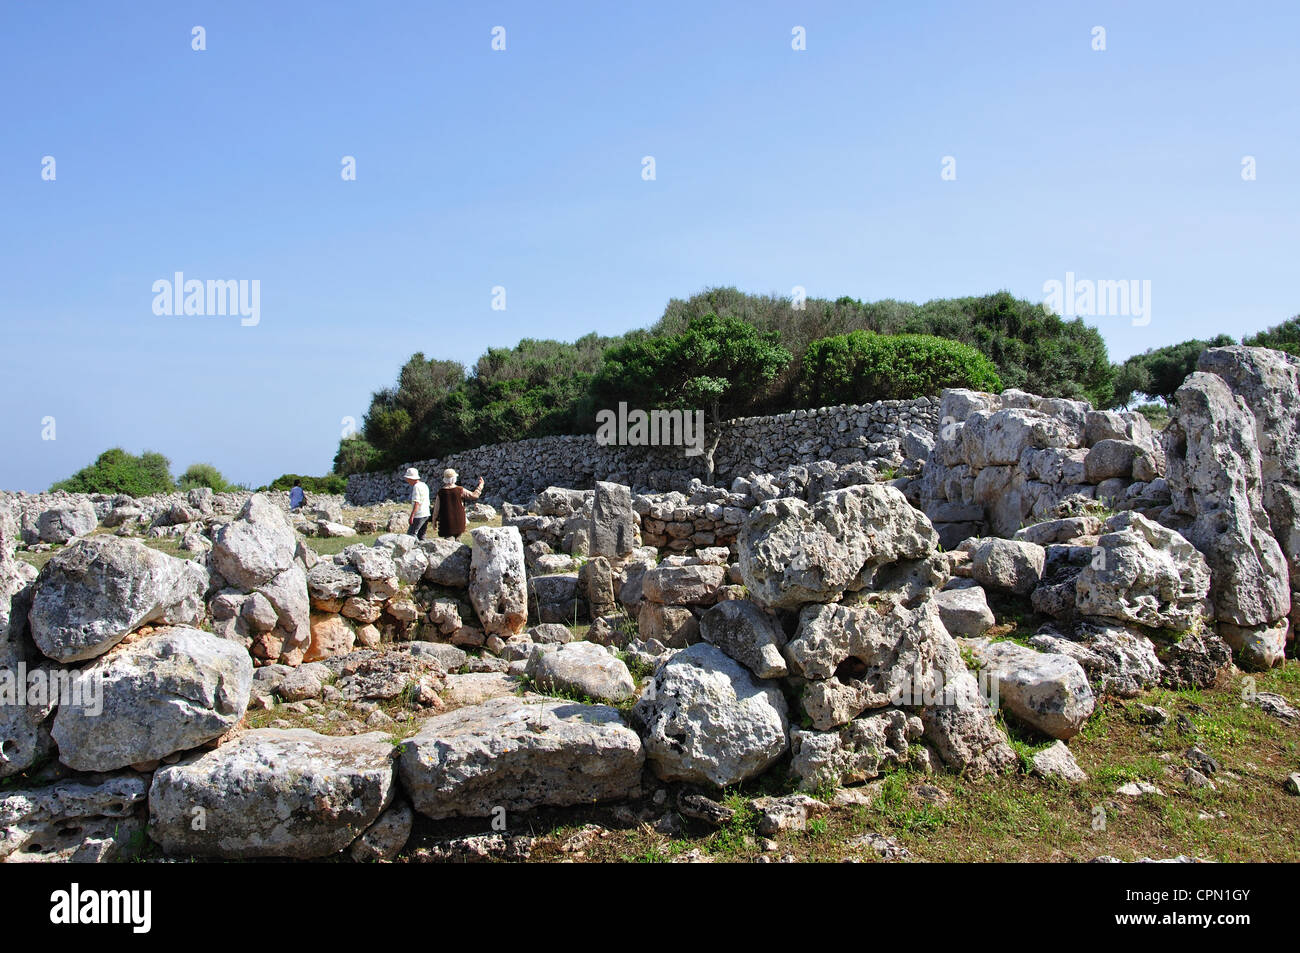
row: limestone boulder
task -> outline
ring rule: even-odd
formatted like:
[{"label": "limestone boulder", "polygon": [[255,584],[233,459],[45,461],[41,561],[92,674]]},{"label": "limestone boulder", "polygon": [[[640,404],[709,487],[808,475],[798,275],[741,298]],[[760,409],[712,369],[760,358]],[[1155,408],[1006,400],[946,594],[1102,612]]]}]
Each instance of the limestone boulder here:
[{"label": "limestone boulder", "polygon": [[12,863],[51,862],[94,863],[128,860],[139,849],[133,844],[144,829],[143,816],[148,789],[148,778],[137,774],[127,773],[94,778],[70,778],[45,787],[17,788],[0,791],[0,862]]},{"label": "limestone boulder", "polygon": [[515,527],[490,528],[485,527],[471,531],[473,542],[468,594],[485,633],[505,637],[522,632],[527,627],[528,611],[528,591],[522,537]]},{"label": "limestone boulder", "polygon": [[156,770],[149,794],[149,835],[170,854],[240,859],[263,858],[316,859],[342,851],[377,821],[394,797],[393,746],[387,736],[379,732],[347,737],[332,737],[301,729],[261,729],[247,732],[216,749]]},{"label": "limestone boulder", "polygon": [[213,531],[212,567],[226,580],[247,592],[270,581],[292,565],[297,547],[297,538],[288,516],[263,494],[253,494],[245,503],[235,520],[216,526]]},{"label": "limestone boulder", "polygon": [[249,702],[253,671],[252,659],[240,646],[197,629],[169,626],[118,649],[76,673],[69,694],[58,709],[51,729],[62,763],[78,771],[107,772],[186,751],[225,734],[241,720]]},{"label": "limestone boulder", "polygon": [[416,810],[430,818],[489,817],[498,807],[510,812],[531,810],[541,806],[563,806],[626,798],[639,793],[644,752],[640,737],[625,724],[617,709],[531,695],[503,697],[429,718],[419,732],[400,745],[399,769],[402,783]]},{"label": "limestone boulder", "polygon": [[193,624],[201,620],[204,613],[203,597],[208,585],[208,573],[198,564],[151,549],[136,540],[113,536],[97,536],[81,540],[56,554],[43,567],[34,585],[28,620],[32,639],[46,656],[62,663],[85,661],[102,654],[144,623]]},{"label": "limestone boulder", "polygon": [[1095,708],[1095,699],[1083,668],[1070,656],[1039,652],[1009,641],[990,643],[976,654],[996,684],[999,704],[1015,718],[1052,737],[1064,740],[1076,735]]},{"label": "limestone boulder", "polygon": [[924,559],[936,550],[938,537],[925,515],[912,507],[899,489],[885,484],[865,484],[825,493],[812,506],[794,497],[769,500],[754,508],[743,525],[738,540],[740,573],[754,600],[763,607],[794,608],[810,602],[833,602],[849,591],[858,591],[870,585],[877,570],[901,560]]},{"label": "limestone boulder", "polygon": [[580,641],[564,644],[551,651],[535,651],[530,655],[526,671],[540,692],[581,696],[595,701],[616,704],[633,697],[636,692],[635,683],[626,665],[604,648],[591,642]]},{"label": "limestone boulder", "polygon": [[1191,521],[1179,531],[1204,554],[1211,573],[1211,594],[1217,619],[1240,628],[1270,627],[1290,612],[1288,571],[1281,549],[1269,531],[1269,517],[1263,506],[1261,465],[1254,416],[1242,398],[1235,395],[1220,376],[1199,371],[1190,375],[1174,396],[1171,420],[1165,435],[1172,512]]},{"label": "limestone boulder", "polygon": [[1093,557],[1081,570],[1075,582],[1076,608],[1081,615],[1113,618],[1125,623],[1184,631],[1199,625],[1207,615],[1210,574],[1206,561],[1191,543],[1180,534],[1130,510],[1109,518],[1093,552]]},{"label": "limestone boulder", "polygon": [[776,682],[755,679],[752,673],[712,644],[698,643],[675,654],[657,670],[633,712],[633,722],[644,739],[648,760],[660,779],[709,784],[720,788],[760,775],[788,750],[788,720],[785,700]]},{"label": "limestone boulder", "polygon": [[935,593],[935,599],[944,628],[951,636],[980,636],[996,623],[996,619],[990,607],[984,590],[979,586],[969,586],[961,588],[946,589]]},{"label": "limestone boulder", "polygon": [[758,679],[783,678],[789,671],[782,652],[787,640],[779,621],[750,601],[742,599],[721,602],[704,613],[699,620],[700,635],[703,640],[722,649],[728,656],[746,666]]},{"label": "limestone boulder", "polygon": [[1042,578],[1046,562],[1046,553],[1043,547],[1030,542],[993,538],[988,538],[979,543],[972,553],[971,566],[971,577],[982,586],[1011,592],[1020,595],[1028,595]]},{"label": "limestone boulder", "polygon": [[426,554],[428,565],[424,574],[424,580],[439,585],[457,588],[466,588],[469,583],[471,558],[471,548],[457,539],[439,537],[423,541],[421,547]]},{"label": "limestone boulder", "polygon": [[93,532],[99,524],[94,506],[87,500],[82,500],[50,508],[41,513],[37,520],[37,531],[41,542],[64,544],[74,537],[84,537]]},{"label": "limestone boulder", "polygon": [[636,544],[636,515],[633,509],[630,488],[621,484],[597,480],[595,487],[589,542],[591,555],[612,558],[621,557],[631,553]]}]

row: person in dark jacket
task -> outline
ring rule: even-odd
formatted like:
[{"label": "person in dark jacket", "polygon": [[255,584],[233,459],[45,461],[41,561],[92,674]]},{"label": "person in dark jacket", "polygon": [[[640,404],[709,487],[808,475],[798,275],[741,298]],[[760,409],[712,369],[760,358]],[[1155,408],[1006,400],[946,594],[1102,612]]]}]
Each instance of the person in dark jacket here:
[{"label": "person in dark jacket", "polygon": [[434,514],[439,536],[456,538],[465,532],[467,520],[464,499],[476,500],[480,497],[484,484],[483,477],[479,478],[476,489],[472,491],[457,484],[458,475],[455,470],[449,468],[443,472],[443,485],[438,493]]}]

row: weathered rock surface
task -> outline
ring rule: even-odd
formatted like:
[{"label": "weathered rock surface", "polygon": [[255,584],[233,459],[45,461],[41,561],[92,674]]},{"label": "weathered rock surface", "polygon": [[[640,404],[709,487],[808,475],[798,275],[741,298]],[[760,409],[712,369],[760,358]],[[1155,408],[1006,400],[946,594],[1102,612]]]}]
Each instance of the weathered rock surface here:
[{"label": "weathered rock surface", "polygon": [[791,732],[791,774],[799,779],[799,786],[804,790],[815,790],[827,784],[846,785],[872,780],[890,766],[907,762],[909,743],[922,735],[923,728],[919,719],[897,709],[888,709],[855,719],[836,730],[823,732],[795,728]]},{"label": "weathered rock surface", "polygon": [[[1233,627],[1233,633],[1272,628],[1291,611],[1288,569],[1281,549],[1270,533],[1269,517],[1263,505],[1262,471],[1253,412],[1219,375],[1199,371],[1191,374],[1174,395],[1171,421],[1164,433],[1171,498],[1171,519],[1188,521],[1179,531],[1204,554],[1212,575],[1211,595],[1217,620]],[[1273,661],[1243,641],[1241,663],[1248,667],[1264,667]]]},{"label": "weathered rock surface", "polygon": [[781,678],[787,674],[788,668],[782,652],[787,640],[778,620],[748,600],[730,600],[719,603],[707,611],[699,620],[700,634],[703,640],[720,648],[729,656],[744,665],[758,678]]},{"label": "weathered rock surface", "polygon": [[373,825],[392,799],[394,786],[393,747],[385,734],[373,733],[349,737],[331,737],[300,729],[262,729],[246,733],[217,749],[156,770],[149,795],[149,835],[169,853],[237,859],[264,857],[307,859],[324,857],[342,850]]},{"label": "weathered rock surface", "polygon": [[1051,626],[1043,628],[1029,640],[1030,646],[1042,652],[1067,655],[1077,661],[1086,673],[1096,695],[1108,694],[1123,698],[1131,698],[1159,683],[1163,670],[1153,643],[1142,631],[1099,620],[1077,623],[1063,632]]},{"label": "weathered rock surface", "polygon": [[255,494],[248,499],[235,520],[216,527],[213,534],[212,566],[226,580],[248,592],[268,582],[292,565],[298,540],[286,513],[261,494]]},{"label": "weathered rock surface", "polygon": [[424,540],[420,545],[427,557],[427,567],[424,574],[425,580],[438,585],[457,588],[467,588],[470,581],[471,547],[453,538],[436,537]]},{"label": "weathered rock surface", "polygon": [[253,668],[249,654],[236,644],[197,629],[169,626],[117,650],[79,671],[72,681],[71,697],[59,706],[51,734],[58,745],[60,761],[77,770],[93,772],[111,771],[191,749],[226,733],[243,718],[250,696]]},{"label": "weathered rock surface", "polygon": [[522,632],[526,628],[528,613],[528,592],[522,538],[515,527],[485,528],[472,530],[473,543],[469,587],[469,597],[485,633],[507,636]]},{"label": "weathered rock surface", "polygon": [[946,630],[951,636],[979,636],[996,623],[996,619],[988,603],[985,591],[978,585],[963,588],[947,589],[934,593],[941,620]]},{"label": "weathered rock surface", "polygon": [[64,544],[74,537],[83,537],[94,531],[98,525],[98,520],[94,506],[88,501],[82,500],[78,502],[52,508],[40,514],[37,523],[37,531],[42,542]]},{"label": "weathered rock surface", "polygon": [[1078,765],[1073,755],[1064,742],[1058,740],[1056,743],[1034,754],[1032,758],[1033,772],[1041,777],[1057,779],[1073,784],[1087,782],[1087,775]]},{"label": "weathered rock surface", "polygon": [[45,787],[29,789],[12,789],[0,792],[0,862],[100,862],[122,860],[132,851],[131,842],[144,828],[143,811],[148,789],[148,779],[136,774],[129,773],[98,778],[70,779]]},{"label": "weathered rock surface", "polygon": [[749,671],[712,644],[698,643],[679,652],[656,670],[650,685],[633,711],[633,723],[645,738],[646,754],[656,774],[664,780],[681,780],[724,787],[759,775],[781,756],[789,745],[786,701],[774,681],[756,680]]},{"label": "weathered rock surface", "polygon": [[595,486],[590,535],[590,551],[592,555],[614,558],[624,556],[631,552],[636,544],[636,518],[633,508],[630,488],[621,484],[602,481],[597,481]]},{"label": "weathered rock surface", "polygon": [[63,663],[82,661],[101,655],[139,626],[152,622],[185,625],[197,623],[204,615],[203,596],[208,584],[207,573],[198,565],[149,548],[135,540],[109,536],[98,536],[80,541],[52,556],[36,580],[28,619],[33,640],[46,656]]},{"label": "weathered rock surface", "polygon": [[1043,653],[1009,641],[991,643],[975,653],[997,685],[999,704],[1019,720],[1055,738],[1067,739],[1078,733],[1095,706],[1095,699],[1085,673],[1079,663],[1067,655]]},{"label": "weathered rock surface", "polygon": [[1020,595],[1027,595],[1042,579],[1046,558],[1045,549],[1033,543],[1013,540],[991,538],[982,541],[972,552],[971,573],[976,582],[985,587],[1004,590]]},{"label": "weathered rock surface", "polygon": [[562,645],[551,651],[534,650],[528,661],[527,672],[542,693],[574,694],[598,701],[617,704],[632,697],[636,691],[635,683],[626,665],[604,648],[591,642],[579,641]]},{"label": "weathered rock surface", "polygon": [[847,591],[859,591],[870,584],[877,567],[906,559],[921,559],[934,552],[939,539],[925,516],[910,505],[899,489],[883,484],[866,484],[826,493],[812,506],[798,499],[784,498],[766,501],[753,509],[743,526],[738,541],[741,574],[755,601],[768,607],[793,608],[809,602],[833,602]]},{"label": "weathered rock surface", "polygon": [[498,807],[508,812],[530,810],[543,805],[562,806],[635,796],[639,791],[641,770],[645,756],[640,738],[624,722],[616,709],[532,696],[504,697],[430,718],[418,733],[402,743],[399,766],[402,783],[418,812],[435,819],[457,816],[488,817]]},{"label": "weathered rock surface", "polygon": [[414,813],[408,804],[401,802],[390,806],[374,824],[353,843],[349,852],[352,859],[359,863],[392,862],[405,846],[410,836],[414,820]]},{"label": "weathered rock surface", "polygon": [[1110,617],[1130,624],[1184,631],[1200,624],[1206,616],[1211,575],[1203,557],[1182,535],[1133,512],[1122,512],[1107,520],[1091,559],[1080,572],[1075,583],[1076,607],[1081,615]]},{"label": "weathered rock surface", "polygon": [[723,566],[705,565],[686,565],[682,566],[660,566],[647,570],[642,577],[642,590],[644,598],[663,605],[707,605],[714,601],[717,591],[724,583],[726,578],[726,570]]}]

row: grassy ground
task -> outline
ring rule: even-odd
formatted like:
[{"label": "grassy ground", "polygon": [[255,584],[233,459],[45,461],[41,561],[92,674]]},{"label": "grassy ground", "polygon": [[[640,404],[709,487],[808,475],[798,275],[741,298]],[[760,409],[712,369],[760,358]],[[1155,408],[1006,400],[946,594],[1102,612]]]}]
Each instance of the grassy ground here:
[{"label": "grassy ground", "polygon": [[[868,833],[888,836],[917,861],[1085,861],[1104,854],[1130,860],[1187,855],[1218,861],[1300,861],[1300,799],[1282,788],[1287,775],[1300,769],[1300,733],[1242,701],[1243,676],[1237,675],[1231,690],[1214,693],[1154,691],[1130,701],[1107,700],[1069,746],[1090,780],[1076,788],[1023,773],[971,782],[949,774],[897,770],[859,789],[870,796],[871,804],[833,808],[802,832],[778,834],[766,846],[754,831],[756,814],[748,804],[755,795],[785,793],[789,788],[775,776],[725,794],[724,801],[738,811],[729,826],[717,831],[689,821],[681,832],[659,833],[653,824],[671,810],[672,796],[659,807],[649,798],[631,806],[538,812],[510,819],[510,831],[540,836],[531,860],[654,862],[689,856],[725,862],[788,857],[803,861],[881,860],[860,838]],[[1191,788],[1182,781],[1185,751],[1195,743],[1223,765],[1214,778],[1217,790]],[[1295,703],[1300,696],[1300,666],[1293,659],[1283,668],[1255,677],[1257,691],[1275,691]],[[484,822],[421,822],[409,849],[435,837],[486,832]],[[1161,705],[1171,716],[1163,730],[1144,727],[1135,716],[1137,704]],[[587,822],[609,829],[576,854],[560,847]],[[1165,793],[1133,799],[1116,794],[1117,787],[1134,779],[1154,783]],[[1050,742],[1012,727],[1014,745],[1024,758]]]},{"label": "grassy ground", "polygon": [[[304,538],[304,542],[318,554],[325,556],[337,554],[347,547],[356,544],[373,545],[380,534],[363,534],[344,538]],[[140,538],[145,545],[174,556],[187,559],[195,558],[196,554],[180,550],[180,540],[176,538],[149,539]],[[18,551],[17,556],[39,569],[63,547],[55,544],[50,550],[41,552]],[[471,522],[460,539],[468,545],[471,540],[471,531],[476,528],[501,526],[500,516],[489,521]],[[112,531],[97,530],[96,534]]]}]

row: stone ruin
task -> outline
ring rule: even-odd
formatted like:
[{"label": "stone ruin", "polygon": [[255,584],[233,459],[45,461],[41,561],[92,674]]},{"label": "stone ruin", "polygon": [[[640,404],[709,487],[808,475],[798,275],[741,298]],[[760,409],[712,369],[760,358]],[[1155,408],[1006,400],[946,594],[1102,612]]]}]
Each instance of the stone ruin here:
[{"label": "stone ruin", "polygon": [[[417,813],[433,821],[605,802],[643,803],[645,792],[670,786],[681,816],[708,819],[725,814],[715,791],[778,771],[804,793],[756,802],[769,829],[800,824],[835,788],[863,783],[899,764],[982,777],[1020,769],[992,707],[1036,733],[1067,743],[1106,696],[1129,698],[1152,686],[1221,688],[1235,664],[1251,670],[1280,663],[1290,637],[1300,540],[1299,360],[1274,351],[1234,347],[1209,350],[1173,400],[1170,425],[1157,436],[1140,416],[1020,393],[945,392],[932,442],[917,441],[909,458],[815,459],[735,476],[725,488],[692,481],[682,491],[642,492],[602,479],[589,489],[547,487],[525,502],[502,501],[467,543],[388,532],[324,557],[303,539],[344,523],[343,501],[316,501],[308,514],[290,514],[280,496],[194,493],[147,501],[66,495],[0,498],[0,779],[0,860],[111,860],[132,856],[145,836],[172,857],[390,860],[405,848]],[[996,603],[1011,599],[1047,620],[1026,644],[989,637]],[[1034,758],[1034,771],[1070,780],[1082,774],[1063,743]],[[143,545],[138,536],[190,538],[192,560]],[[436,860],[488,848],[452,838],[420,849]],[[377,533],[403,512],[376,507],[347,518]],[[59,547],[38,572],[14,551]],[[520,848],[498,837],[498,857]]]}]

